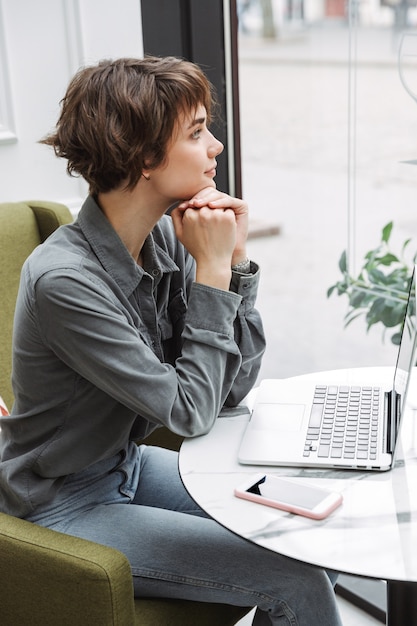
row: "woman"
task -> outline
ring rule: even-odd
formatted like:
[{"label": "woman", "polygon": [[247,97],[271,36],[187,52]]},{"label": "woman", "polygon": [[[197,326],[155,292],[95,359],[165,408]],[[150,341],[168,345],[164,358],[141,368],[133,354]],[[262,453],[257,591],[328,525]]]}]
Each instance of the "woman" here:
[{"label": "woman", "polygon": [[[242,400],[256,380],[265,344],[261,321],[254,305],[260,269],[246,255],[248,213],[247,204],[215,189],[216,159],[224,147],[208,130],[214,102],[210,85],[198,66],[174,58],[150,59],[122,59],[83,69],[70,82],[55,131],[42,141],[68,160],[67,172],[85,177],[91,191],[75,223],[61,228],[31,255],[23,269],[16,311],[13,358],[14,405],[11,416],[2,422],[0,478],[0,509],[38,524],[115,547],[130,558],[136,596],[172,597],[259,607],[254,623],[339,625],[332,586],[326,573],[246,543],[207,518],[187,494],[179,478],[176,453],[134,443],[162,424],[182,436],[197,436],[209,431],[223,406],[234,406]],[[164,215],[175,204],[170,216]]]}]

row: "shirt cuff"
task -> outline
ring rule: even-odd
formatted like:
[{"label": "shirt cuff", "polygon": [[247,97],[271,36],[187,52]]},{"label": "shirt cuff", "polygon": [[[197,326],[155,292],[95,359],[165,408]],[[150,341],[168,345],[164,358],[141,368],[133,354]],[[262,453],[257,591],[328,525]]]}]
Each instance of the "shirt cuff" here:
[{"label": "shirt cuff", "polygon": [[241,307],[246,311],[250,310],[254,307],[258,291],[260,276],[260,268],[255,262],[251,261],[251,274],[244,274],[232,271],[232,277],[230,285],[230,291],[239,295],[242,297]]},{"label": "shirt cuff", "polygon": [[192,326],[233,336],[233,323],[242,300],[242,296],[240,294],[227,291],[199,283],[193,283],[191,289],[189,298],[187,315],[188,321]]}]

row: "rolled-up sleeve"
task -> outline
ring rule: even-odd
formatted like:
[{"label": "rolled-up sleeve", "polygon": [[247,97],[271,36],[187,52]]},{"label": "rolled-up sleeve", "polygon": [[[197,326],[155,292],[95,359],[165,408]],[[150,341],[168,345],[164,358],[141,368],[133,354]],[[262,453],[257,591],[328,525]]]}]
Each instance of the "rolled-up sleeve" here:
[{"label": "rolled-up sleeve", "polygon": [[251,261],[251,274],[241,274],[233,271],[230,290],[241,296],[241,300],[234,323],[234,337],[240,351],[242,359],[240,369],[225,403],[228,406],[235,406],[247,395],[255,383],[260,369],[262,357],[264,353],[266,342],[261,317],[255,306],[260,277],[260,270],[258,265]]}]

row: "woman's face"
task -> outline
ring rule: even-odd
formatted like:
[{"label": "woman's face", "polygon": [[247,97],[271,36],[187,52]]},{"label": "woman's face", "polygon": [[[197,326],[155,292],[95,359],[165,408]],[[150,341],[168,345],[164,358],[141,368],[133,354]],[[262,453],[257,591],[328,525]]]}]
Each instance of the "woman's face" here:
[{"label": "woman's face", "polygon": [[223,144],[214,137],[207,127],[207,114],[204,106],[200,106],[194,111],[180,116],[167,150],[166,158],[163,163],[155,169],[149,170],[150,180],[147,184],[151,183],[155,191],[162,196],[170,203],[180,200],[190,199],[202,189],[206,187],[215,187],[214,178],[216,174],[216,158],[223,150]]}]

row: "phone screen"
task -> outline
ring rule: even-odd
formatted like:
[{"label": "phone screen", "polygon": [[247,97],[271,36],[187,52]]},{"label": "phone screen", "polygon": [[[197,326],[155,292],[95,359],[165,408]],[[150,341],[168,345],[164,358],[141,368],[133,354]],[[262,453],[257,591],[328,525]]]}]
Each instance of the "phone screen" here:
[{"label": "phone screen", "polygon": [[303,485],[288,481],[269,475],[265,475],[259,480],[246,490],[247,492],[263,496],[271,500],[288,503],[289,505],[302,506],[307,509],[313,510],[324,498],[326,494],[322,489],[309,486],[307,487]]}]

